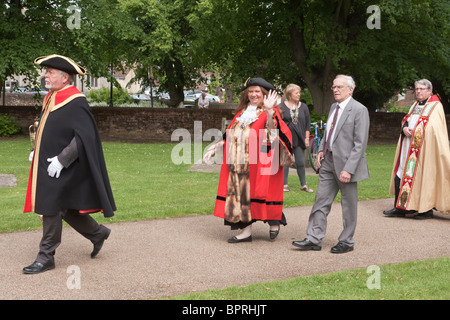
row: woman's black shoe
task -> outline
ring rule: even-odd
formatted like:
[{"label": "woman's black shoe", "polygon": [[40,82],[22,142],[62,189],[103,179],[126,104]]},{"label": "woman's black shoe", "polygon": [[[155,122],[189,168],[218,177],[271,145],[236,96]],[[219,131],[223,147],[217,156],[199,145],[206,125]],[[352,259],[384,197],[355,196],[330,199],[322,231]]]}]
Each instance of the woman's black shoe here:
[{"label": "woman's black shoe", "polygon": [[280,228],[279,226],[277,230],[270,230],[269,232],[271,241],[272,240],[273,240],[278,236],[280,229]]}]

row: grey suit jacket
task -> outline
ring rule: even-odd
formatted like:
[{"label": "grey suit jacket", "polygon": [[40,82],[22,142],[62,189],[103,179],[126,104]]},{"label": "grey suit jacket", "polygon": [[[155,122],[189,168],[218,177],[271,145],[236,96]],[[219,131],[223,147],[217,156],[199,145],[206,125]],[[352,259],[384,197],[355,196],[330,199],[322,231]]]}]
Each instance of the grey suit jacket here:
[{"label": "grey suit jacket", "polygon": [[[335,167],[335,171],[338,177],[343,169],[352,175],[351,182],[361,181],[369,178],[369,172],[365,153],[368,140],[370,120],[368,111],[366,107],[357,101],[351,98],[344,110],[336,126],[333,143],[333,160]],[[327,123],[331,125],[332,120],[330,116],[338,103],[334,103],[331,107],[328,117]],[[321,140],[319,151],[323,151],[327,137],[325,131],[324,139]]]}]

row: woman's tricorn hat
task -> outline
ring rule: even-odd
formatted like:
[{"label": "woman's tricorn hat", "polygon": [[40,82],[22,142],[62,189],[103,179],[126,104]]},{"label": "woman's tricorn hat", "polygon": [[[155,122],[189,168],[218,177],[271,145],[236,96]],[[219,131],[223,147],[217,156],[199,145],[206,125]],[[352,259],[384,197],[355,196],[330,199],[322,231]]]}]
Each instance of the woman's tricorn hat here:
[{"label": "woman's tricorn hat", "polygon": [[275,87],[271,84],[262,78],[256,77],[258,78],[248,78],[244,84],[245,85],[241,86],[241,91],[245,90],[246,89],[251,86],[259,86],[264,88],[269,91],[270,90],[275,90]]},{"label": "woman's tricorn hat", "polygon": [[71,59],[62,55],[52,54],[53,55],[44,56],[36,58],[34,61],[35,64],[56,69],[63,71],[69,74],[73,74],[86,75],[86,69]]}]

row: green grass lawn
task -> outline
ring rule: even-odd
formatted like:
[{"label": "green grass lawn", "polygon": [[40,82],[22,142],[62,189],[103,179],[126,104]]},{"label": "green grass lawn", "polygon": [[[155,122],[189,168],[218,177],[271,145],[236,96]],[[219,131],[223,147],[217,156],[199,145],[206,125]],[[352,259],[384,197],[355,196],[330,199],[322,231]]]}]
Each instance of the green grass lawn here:
[{"label": "green grass lawn", "polygon": [[[366,152],[370,175],[370,179],[358,183],[358,199],[363,200],[376,199],[392,197],[389,193],[389,187],[396,145],[369,145]],[[301,192],[299,178],[295,175],[289,175],[289,187],[291,191],[284,194],[284,205],[287,207],[307,205],[313,205],[316,192],[312,193]],[[318,175],[312,176],[307,174],[306,179],[307,185],[315,191],[318,185]],[[340,193],[339,193],[335,201],[340,201]]]},{"label": "green grass lawn", "polygon": [[[190,165],[186,164],[174,165],[171,160],[171,152],[174,144],[145,144],[103,143],[103,147],[112,189],[118,210],[113,218],[104,219],[100,213],[94,215],[101,222],[134,221],[139,220],[211,213],[214,203],[218,180],[218,174],[209,174],[188,171]],[[29,141],[23,137],[19,139],[6,139],[0,140],[0,173],[15,174],[19,185],[12,188],[0,188],[0,232],[7,232],[32,229],[40,227],[40,223],[34,213],[22,213],[30,166],[28,159],[30,148]]]},{"label": "green grass lawn", "polygon": [[377,271],[364,269],[348,270],[326,274],[294,278],[289,280],[259,283],[239,287],[235,286],[220,290],[211,290],[174,297],[178,300],[301,300],[429,300],[450,300],[449,286],[450,280],[450,258],[440,258],[422,261],[418,261],[380,266]]},{"label": "green grass lawn", "polygon": [[[106,219],[98,212],[94,217],[101,223],[175,217],[190,215],[211,214],[213,210],[219,177],[218,173],[189,172],[190,164],[173,165],[171,155],[174,144],[136,144],[105,142],[103,146],[113,192],[118,210],[113,218]],[[381,266],[381,289],[369,290],[366,285],[366,270],[354,270],[274,282],[260,283],[243,287],[232,287],[222,290],[215,290],[174,298],[179,299],[363,299],[449,299],[448,287],[449,279],[449,258],[444,258],[410,263]],[[29,140],[24,137],[0,140],[0,174],[14,174],[19,182],[16,187],[0,188],[0,233],[36,229],[42,226],[34,213],[22,213],[30,166],[28,159],[30,148]],[[364,200],[390,197],[388,190],[395,149],[395,145],[376,146],[368,146],[367,155],[371,179],[359,183],[359,199]],[[315,192],[310,194],[301,191],[297,176],[292,174],[289,178],[291,192],[285,194],[285,207],[313,205]],[[318,176],[307,176],[307,184],[315,190],[318,182]]]},{"label": "green grass lawn", "polygon": [[[94,216],[101,222],[136,221],[140,220],[212,213],[220,174],[188,171],[191,164],[174,164],[171,159],[173,144],[136,144],[105,142],[103,147],[112,188],[118,210],[113,218],[104,219],[100,213]],[[40,228],[40,223],[33,213],[22,213],[30,166],[28,159],[30,148],[29,140],[25,138],[0,139],[0,174],[14,174],[19,182],[15,188],[0,188],[0,232],[8,232]],[[367,152],[371,179],[359,183],[359,198],[363,200],[390,197],[388,189],[395,145],[386,146],[369,146]],[[295,175],[289,177],[291,192],[285,194],[285,207],[313,205],[315,193],[300,192],[299,178]],[[315,190],[318,182],[318,176],[307,176],[307,184]],[[192,163],[196,160],[192,155]],[[339,201],[339,194],[336,200]]]}]

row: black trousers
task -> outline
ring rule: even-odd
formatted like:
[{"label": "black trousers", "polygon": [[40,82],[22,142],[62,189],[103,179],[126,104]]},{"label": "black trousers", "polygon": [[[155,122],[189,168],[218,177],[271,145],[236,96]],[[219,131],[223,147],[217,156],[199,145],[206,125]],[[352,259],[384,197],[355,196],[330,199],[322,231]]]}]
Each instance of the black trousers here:
[{"label": "black trousers", "polygon": [[56,248],[60,245],[63,225],[61,220],[65,221],[78,232],[94,244],[101,240],[109,229],[102,225],[100,225],[88,214],[81,214],[76,210],[66,209],[61,211],[54,216],[43,216],[43,235],[39,247],[39,252],[35,261],[44,264],[54,264],[54,256]]},{"label": "black trousers", "polygon": [[[395,196],[394,209],[396,206],[399,194],[400,183],[400,179],[396,174],[394,180],[395,194]],[[402,209],[397,209],[400,210]]]}]

